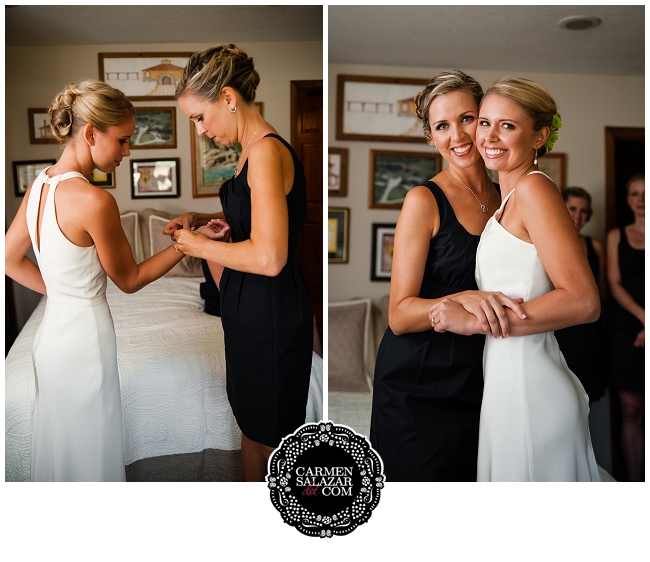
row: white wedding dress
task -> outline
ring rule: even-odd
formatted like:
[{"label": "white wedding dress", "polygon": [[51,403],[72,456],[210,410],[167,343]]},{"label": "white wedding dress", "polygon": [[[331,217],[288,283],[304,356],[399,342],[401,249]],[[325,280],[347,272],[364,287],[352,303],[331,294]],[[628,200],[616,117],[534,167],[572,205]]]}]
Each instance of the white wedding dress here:
[{"label": "white wedding dress", "polygon": [[[39,267],[47,289],[47,301],[44,316],[34,339],[33,358],[36,380],[36,394],[32,438],[31,481],[125,481],[120,391],[117,364],[116,341],[112,317],[105,297],[106,275],[99,260],[95,246],[79,247],[68,240],[60,230],[56,219],[55,198],[56,188],[60,181],[83,176],[76,171],[49,178],[45,169],[38,177],[32,187],[26,211],[28,228]],[[39,205],[44,204],[40,234],[37,238]],[[49,183],[49,189],[42,203],[41,194],[44,183]]]},{"label": "white wedding dress", "polygon": [[[588,397],[578,379],[569,369],[552,332],[519,337],[499,338],[487,337],[484,352],[484,390],[480,420],[477,480],[482,481],[599,481],[599,474],[592,447],[588,423]],[[523,297],[527,302],[555,289],[534,246],[516,237],[503,228],[499,222],[506,202],[515,193],[514,189],[503,201],[500,208],[486,225],[477,250],[476,278],[479,289],[485,291],[499,291],[511,297]]]}]

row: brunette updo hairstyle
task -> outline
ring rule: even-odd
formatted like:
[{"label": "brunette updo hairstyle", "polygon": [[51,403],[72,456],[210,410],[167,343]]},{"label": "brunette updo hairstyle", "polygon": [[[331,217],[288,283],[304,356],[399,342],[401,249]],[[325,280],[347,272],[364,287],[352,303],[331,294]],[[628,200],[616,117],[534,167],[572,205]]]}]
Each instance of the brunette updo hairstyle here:
[{"label": "brunette updo hairstyle", "polygon": [[101,81],[95,80],[84,80],[77,84],[71,83],[58,94],[48,110],[51,121],[51,128],[54,136],[58,142],[64,143],[74,136],[86,124],[90,124],[104,133],[108,127],[122,124],[130,117],[135,115],[134,107],[122,92]]},{"label": "brunette updo hairstyle", "polygon": [[414,101],[418,118],[422,121],[424,135],[429,145],[433,144],[431,137],[431,129],[429,119],[429,111],[431,104],[436,97],[456,91],[460,91],[472,96],[478,107],[483,97],[483,91],[481,86],[475,79],[459,70],[456,69],[439,73],[427,82],[424,90],[420,92],[415,96]]},{"label": "brunette updo hairstyle", "polygon": [[593,213],[592,204],[592,200],[591,196],[588,191],[581,187],[566,187],[562,192],[562,196],[565,203],[567,202],[570,197],[581,198],[587,201],[588,207],[588,212],[587,221],[590,220]]},{"label": "brunette updo hairstyle", "polygon": [[[502,77],[493,84],[485,93],[484,99],[493,94],[504,96],[518,103],[533,120],[533,130],[538,131],[548,126],[551,132],[555,130],[552,125],[554,115],[558,113],[556,102],[545,88],[536,82],[522,78]],[[537,152],[537,156],[541,158],[547,151],[543,145]]]},{"label": "brunette updo hairstyle", "polygon": [[216,46],[204,51],[193,54],[184,69],[180,81],[177,86],[175,96],[177,100],[186,90],[201,100],[217,101],[223,88],[227,86],[232,88],[238,92],[246,103],[252,103],[255,98],[255,94],[260,78],[254,68],[253,59],[242,50],[232,44],[222,46]]}]

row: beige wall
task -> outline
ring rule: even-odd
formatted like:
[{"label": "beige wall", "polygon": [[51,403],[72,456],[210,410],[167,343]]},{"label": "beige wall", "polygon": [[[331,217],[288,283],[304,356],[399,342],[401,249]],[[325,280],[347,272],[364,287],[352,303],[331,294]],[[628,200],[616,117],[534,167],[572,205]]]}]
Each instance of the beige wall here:
[{"label": "beige wall", "polygon": [[[594,215],[582,233],[605,240],[605,197],[604,130],[605,126],[644,127],[644,77],[632,77],[526,73],[516,73],[542,83],[555,98],[564,122],[554,151],[567,153],[567,185],[578,185],[588,190],[593,197]],[[345,264],[328,264],[329,288],[328,300],[332,302],[358,297],[370,297],[376,302],[389,291],[389,282],[370,282],[372,223],[396,223],[400,211],[369,209],[367,203],[369,167],[369,150],[374,149],[427,151],[427,146],[407,143],[392,143],[336,140],[335,114],[336,110],[336,79],[338,74],[354,74],[384,76],[429,78],[446,69],[349,65],[328,65],[328,109],[328,146],[349,148],[348,197],[328,197],[329,207],[350,207],[350,233],[349,262]],[[489,72],[464,69],[486,88],[499,77],[512,72]]]},{"label": "beige wall", "polygon": [[[6,229],[14,218],[23,198],[15,197],[11,162],[41,159],[57,159],[62,148],[55,144],[35,145],[29,143],[28,108],[48,107],[53,97],[67,84],[82,78],[98,78],[98,52],[193,52],[207,48],[209,44],[188,43],[184,44],[106,45],[55,47],[8,47],[5,52],[6,70],[5,215]],[[290,80],[317,80],[323,78],[322,42],[280,42],[276,43],[238,43],[253,58],[261,79],[256,100],[264,102],[264,116],[284,138],[290,138]],[[181,198],[176,199],[132,200],[129,179],[130,164],[126,159],[116,171],[116,188],[111,190],[121,210],[142,210],[149,206],[179,214],[186,210],[204,210],[208,212],[220,209],[218,198],[192,198],[190,146],[190,127],[188,119],[177,109],[177,149],[142,149],[132,151],[131,158],[180,157]],[[20,329],[38,302],[40,296],[14,283],[17,306],[18,325]],[[177,105],[172,101],[134,102],[135,106],[164,106]]]}]

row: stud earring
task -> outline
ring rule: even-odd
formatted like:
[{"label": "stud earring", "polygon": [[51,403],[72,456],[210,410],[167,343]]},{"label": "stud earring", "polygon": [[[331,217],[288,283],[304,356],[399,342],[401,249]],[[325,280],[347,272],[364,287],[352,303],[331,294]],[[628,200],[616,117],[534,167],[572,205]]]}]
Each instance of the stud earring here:
[{"label": "stud earring", "polygon": [[232,105],[231,106],[230,104],[229,109],[231,113],[235,113],[237,109],[236,106]]}]

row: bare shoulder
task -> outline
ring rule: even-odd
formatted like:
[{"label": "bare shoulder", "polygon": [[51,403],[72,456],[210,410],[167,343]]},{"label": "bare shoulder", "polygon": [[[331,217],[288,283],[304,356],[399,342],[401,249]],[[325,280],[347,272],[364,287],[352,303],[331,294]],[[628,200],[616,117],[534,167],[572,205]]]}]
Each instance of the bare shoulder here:
[{"label": "bare shoulder", "polygon": [[516,186],[516,193],[515,197],[518,205],[523,204],[539,205],[541,201],[564,205],[558,186],[543,174],[529,174],[521,179]]},{"label": "bare shoulder", "polygon": [[617,246],[620,241],[620,230],[617,228],[610,230],[607,236],[607,242],[608,248],[612,249],[612,246]]},{"label": "bare shoulder", "polygon": [[416,216],[429,215],[433,212],[437,212],[438,208],[437,202],[432,192],[426,186],[416,186],[409,190],[406,195],[400,214],[400,218],[403,215],[414,215]]},{"label": "bare shoulder", "polygon": [[598,239],[594,237],[591,237],[592,244],[594,248],[594,250],[599,254],[603,254],[604,256],[604,246],[602,242]]}]

